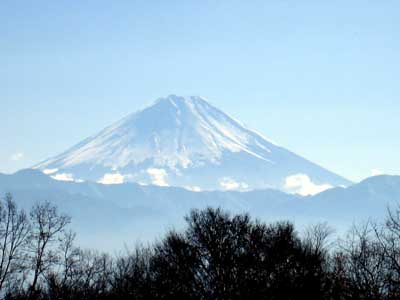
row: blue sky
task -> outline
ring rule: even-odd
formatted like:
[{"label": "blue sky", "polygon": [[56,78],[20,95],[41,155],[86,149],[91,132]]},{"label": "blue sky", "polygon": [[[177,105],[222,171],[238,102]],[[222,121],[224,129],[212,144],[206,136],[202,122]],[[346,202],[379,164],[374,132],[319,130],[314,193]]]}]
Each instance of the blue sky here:
[{"label": "blue sky", "polygon": [[400,38],[399,1],[393,1],[193,1],[4,1],[0,3],[0,136],[2,140],[0,150],[0,172],[11,172],[30,166],[69,147],[129,113],[152,103],[156,98],[170,94],[205,96],[212,103],[283,146],[348,178],[357,181],[371,175],[372,170],[400,175],[400,141],[398,137],[400,105]]}]

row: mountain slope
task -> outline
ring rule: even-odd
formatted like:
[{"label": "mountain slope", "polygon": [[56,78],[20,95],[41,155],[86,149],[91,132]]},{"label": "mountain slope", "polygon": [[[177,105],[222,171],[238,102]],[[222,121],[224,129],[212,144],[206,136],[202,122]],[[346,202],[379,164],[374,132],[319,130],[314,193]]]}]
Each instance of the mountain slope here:
[{"label": "mountain slope", "polygon": [[246,128],[241,124],[199,97],[180,97],[173,95],[160,99],[152,106],[130,115],[81,142],[65,152],[33,167],[49,173],[53,172],[54,178],[72,180],[90,180],[105,183],[137,182],[143,184],[154,184],[162,186],[178,186],[194,190],[243,190],[265,188],[275,188],[282,189],[297,188],[290,185],[292,177],[300,174],[311,181],[314,186],[327,187],[331,186],[348,185],[349,181],[269,141],[257,133]]}]

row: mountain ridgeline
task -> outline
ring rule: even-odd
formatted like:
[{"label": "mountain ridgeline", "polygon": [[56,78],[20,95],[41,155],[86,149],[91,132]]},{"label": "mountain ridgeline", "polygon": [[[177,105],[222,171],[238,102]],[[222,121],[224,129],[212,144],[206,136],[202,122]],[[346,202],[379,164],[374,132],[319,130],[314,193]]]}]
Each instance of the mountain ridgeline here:
[{"label": "mountain ridgeline", "polygon": [[39,171],[27,169],[11,175],[0,174],[0,195],[8,192],[12,193],[19,206],[28,210],[37,202],[50,201],[74,219],[73,226],[77,232],[80,244],[87,247],[95,246],[101,249],[120,249],[125,242],[150,241],[164,233],[172,227],[179,228],[183,225],[182,217],[194,208],[201,209],[208,207],[220,207],[233,213],[247,212],[258,219],[267,221],[290,220],[301,226],[323,222],[328,222],[341,233],[354,223],[370,219],[383,219],[388,207],[396,206],[400,198],[400,176],[376,176],[346,188],[338,187],[307,197],[289,194],[276,190],[269,189],[245,192],[231,191],[213,191],[193,192],[182,188],[172,187],[145,186],[134,183],[107,185],[91,182],[71,182],[55,180]]}]

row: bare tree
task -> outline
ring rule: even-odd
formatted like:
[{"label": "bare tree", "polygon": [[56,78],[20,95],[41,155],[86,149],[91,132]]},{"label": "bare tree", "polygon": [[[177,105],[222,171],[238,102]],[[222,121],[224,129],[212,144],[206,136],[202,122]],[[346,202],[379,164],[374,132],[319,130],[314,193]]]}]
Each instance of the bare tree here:
[{"label": "bare tree", "polygon": [[74,269],[79,262],[79,257],[80,249],[74,246],[74,242],[76,235],[73,231],[67,231],[64,235],[60,242],[59,251],[62,257],[60,264],[61,270],[58,270],[58,273],[61,274],[61,285],[65,285],[74,278]]},{"label": "bare tree", "polygon": [[374,224],[375,240],[376,238],[380,250],[385,256],[386,267],[388,286],[388,293],[393,296],[393,298],[400,297],[400,205],[396,208],[389,208],[385,222],[381,225],[377,224]]},{"label": "bare tree", "polygon": [[150,260],[153,254],[152,250],[149,248],[141,247],[137,246],[133,251],[126,250],[126,254],[116,257],[111,281],[112,293],[111,295],[113,299],[126,299],[130,297],[136,299],[151,299],[150,263]]},{"label": "bare tree", "polygon": [[305,245],[309,247],[311,251],[315,254],[325,254],[326,249],[328,249],[331,244],[329,240],[330,236],[333,234],[334,230],[325,222],[323,223],[319,223],[315,225],[310,226],[306,229],[304,241]]},{"label": "bare tree", "polygon": [[5,198],[0,204],[0,291],[2,291],[5,283],[11,275],[21,270],[22,266],[23,250],[26,245],[28,236],[30,231],[29,221],[24,211],[18,209],[10,194],[6,194]]},{"label": "bare tree", "polygon": [[56,263],[58,259],[55,250],[56,244],[59,240],[59,238],[65,230],[67,225],[70,223],[70,217],[58,213],[57,208],[49,202],[43,202],[45,203],[36,204],[32,209],[30,215],[32,227],[30,246],[32,262],[32,271],[33,269],[32,283],[30,288],[32,293],[35,293],[40,275],[42,275]]},{"label": "bare tree", "polygon": [[369,222],[361,226],[353,227],[347,239],[345,244],[342,248],[346,256],[346,267],[347,277],[351,284],[351,292],[355,297],[356,295],[361,299],[374,299],[379,300],[384,298],[387,293],[388,286],[387,283],[388,273],[385,254],[380,244],[376,239],[374,233],[374,227],[373,223]]},{"label": "bare tree", "polygon": [[72,286],[79,291],[79,299],[98,299],[99,295],[104,295],[108,291],[113,271],[113,261],[109,255],[105,254],[100,254],[95,251],[86,250],[82,250],[79,252],[77,264],[74,269]]},{"label": "bare tree", "polygon": [[60,294],[64,292],[74,285],[75,276],[76,270],[79,265],[79,259],[81,251],[79,248],[74,245],[74,242],[76,235],[73,231],[67,231],[59,238],[59,245],[57,249],[58,256],[58,260],[54,267],[47,270],[45,276],[47,280],[49,285],[54,290],[60,291]]}]

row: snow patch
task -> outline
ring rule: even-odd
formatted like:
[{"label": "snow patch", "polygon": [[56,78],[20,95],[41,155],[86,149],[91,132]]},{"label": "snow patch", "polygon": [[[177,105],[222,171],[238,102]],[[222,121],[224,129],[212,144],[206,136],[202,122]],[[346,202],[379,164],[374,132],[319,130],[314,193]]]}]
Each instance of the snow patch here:
[{"label": "snow patch", "polygon": [[305,174],[297,174],[286,177],[285,181],[285,185],[284,187],[287,192],[294,194],[299,194],[303,196],[314,195],[334,187],[332,185],[326,184],[319,185],[313,182],[309,176]]}]

